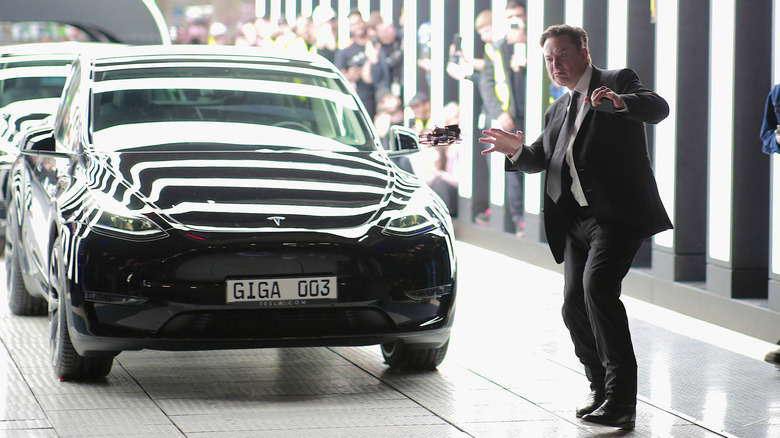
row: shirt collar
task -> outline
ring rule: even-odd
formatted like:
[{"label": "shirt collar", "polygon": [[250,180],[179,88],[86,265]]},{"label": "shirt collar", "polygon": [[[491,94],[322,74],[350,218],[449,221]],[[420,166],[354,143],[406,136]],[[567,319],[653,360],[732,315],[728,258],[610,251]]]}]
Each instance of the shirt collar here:
[{"label": "shirt collar", "polygon": [[593,69],[592,65],[589,64],[586,68],[575,87],[574,90],[578,92],[582,95],[587,96],[588,92],[589,85],[592,77]]}]

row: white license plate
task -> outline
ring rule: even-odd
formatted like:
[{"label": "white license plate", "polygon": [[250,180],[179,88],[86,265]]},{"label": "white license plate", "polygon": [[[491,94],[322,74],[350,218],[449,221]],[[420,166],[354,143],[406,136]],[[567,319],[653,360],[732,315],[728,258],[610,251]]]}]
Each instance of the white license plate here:
[{"label": "white license plate", "polygon": [[337,300],[337,281],[336,277],[308,277],[302,278],[254,279],[227,279],[226,303],[255,302],[272,302],[276,305],[301,305],[313,300]]}]

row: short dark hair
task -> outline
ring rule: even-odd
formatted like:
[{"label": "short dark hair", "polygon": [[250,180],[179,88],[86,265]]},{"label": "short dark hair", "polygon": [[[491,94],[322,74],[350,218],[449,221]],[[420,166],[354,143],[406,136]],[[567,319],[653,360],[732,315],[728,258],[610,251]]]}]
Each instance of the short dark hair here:
[{"label": "short dark hair", "polygon": [[525,1],[521,0],[508,0],[505,9],[510,9],[518,7],[523,7],[525,10],[526,6]]},{"label": "short dark hair", "polygon": [[583,28],[564,24],[550,25],[543,33],[540,38],[540,44],[543,48],[547,39],[560,36],[567,35],[569,36],[570,40],[579,50],[586,49],[588,50],[588,62],[592,64],[592,60],[590,56],[588,38],[587,32]]}]

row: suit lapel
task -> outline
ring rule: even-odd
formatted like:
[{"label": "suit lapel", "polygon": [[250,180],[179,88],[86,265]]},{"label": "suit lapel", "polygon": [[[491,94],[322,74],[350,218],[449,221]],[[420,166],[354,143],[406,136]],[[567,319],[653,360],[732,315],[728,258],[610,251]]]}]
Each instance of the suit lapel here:
[{"label": "suit lapel", "polygon": [[[592,94],[595,89],[601,86],[601,70],[594,66],[592,68],[592,73],[590,81],[588,88],[588,97]],[[583,125],[587,119],[592,108],[591,104],[587,104],[583,106],[584,116]]]},{"label": "suit lapel", "polygon": [[[555,126],[554,135],[551,142],[552,146],[557,144],[557,140],[561,133],[567,112],[568,103],[564,105],[562,101],[556,110],[552,123],[553,126]],[[571,95],[568,91],[566,94],[567,98],[567,102],[571,100]]]}]

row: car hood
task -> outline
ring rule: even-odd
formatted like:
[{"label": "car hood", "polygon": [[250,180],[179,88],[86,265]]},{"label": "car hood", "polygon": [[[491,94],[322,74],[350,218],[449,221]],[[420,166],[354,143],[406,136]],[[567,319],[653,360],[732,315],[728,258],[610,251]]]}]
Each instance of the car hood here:
[{"label": "car hood", "polygon": [[[162,217],[171,227],[204,232],[258,232],[328,230],[344,235],[359,236],[365,234],[366,228],[383,221],[404,205],[414,191],[422,186],[415,176],[398,169],[383,152],[345,152],[298,150],[257,150],[121,152],[109,154],[99,159],[114,177],[122,180],[120,185],[104,177],[92,182],[112,191],[111,196],[131,206],[134,198],[140,199],[144,208]],[[101,173],[91,172],[92,178]]]}]

